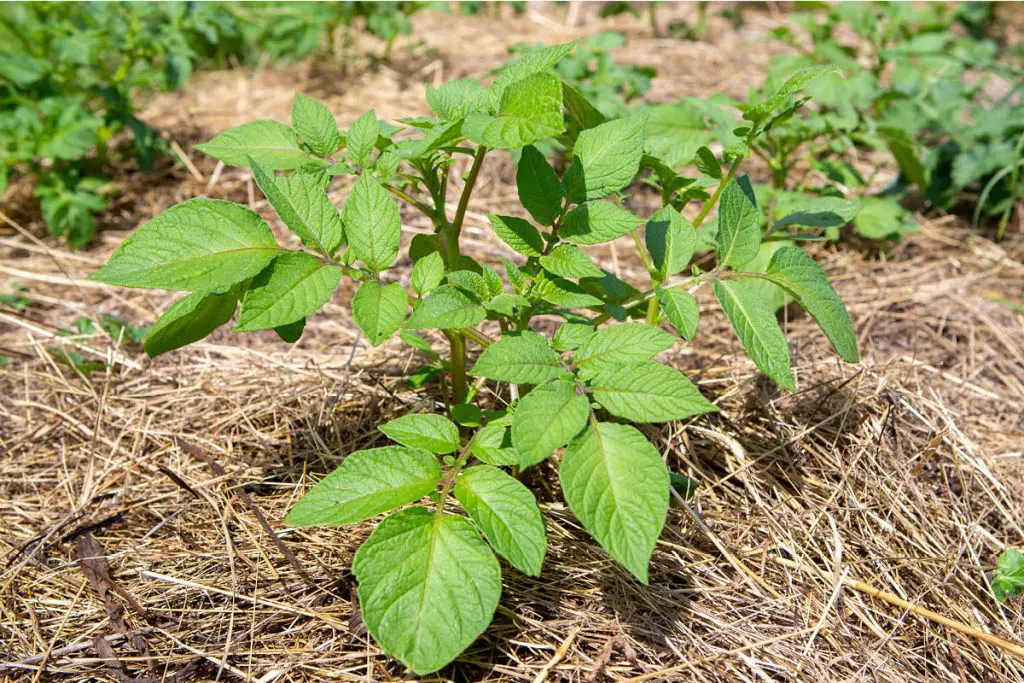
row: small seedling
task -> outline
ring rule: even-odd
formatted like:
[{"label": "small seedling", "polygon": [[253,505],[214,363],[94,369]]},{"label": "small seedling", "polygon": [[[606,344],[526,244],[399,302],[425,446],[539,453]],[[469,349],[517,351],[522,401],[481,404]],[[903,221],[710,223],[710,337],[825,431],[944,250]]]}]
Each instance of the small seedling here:
[{"label": "small seedling", "polygon": [[[363,621],[381,647],[420,675],[434,671],[458,657],[489,625],[501,596],[501,558],[525,575],[541,575],[547,547],[544,520],[533,494],[515,475],[554,458],[565,500],[585,528],[623,569],[646,584],[650,559],[666,519],[673,479],[657,447],[634,425],[690,419],[718,410],[685,375],[656,358],[676,344],[698,335],[697,288],[710,286],[755,365],[784,390],[795,390],[788,344],[774,313],[760,298],[763,286],[778,289],[807,309],[843,360],[857,362],[856,338],[847,311],[819,266],[798,247],[779,248],[761,270],[748,270],[762,243],[762,215],[747,177],[737,173],[752,144],[819,70],[798,73],[773,98],[746,110],[747,125],[737,130],[721,162],[701,151],[699,163],[718,172],[693,222],[677,209],[690,184],[650,149],[644,114],[609,121],[551,69],[575,47],[569,43],[540,49],[505,67],[489,88],[469,78],[426,89],[433,116],[404,120],[404,127],[382,123],[371,110],[342,133],[324,104],[298,95],[291,125],[258,120],[221,133],[200,149],[226,163],[245,167],[301,248],[279,245],[265,220],[244,205],[209,199],[191,199],[155,217],[128,237],[93,279],[117,285],[184,291],[148,333],[144,347],[152,356],[195,342],[236,316],[235,331],[273,330],[292,343],[346,277],[357,284],[351,314],[371,344],[380,345],[396,334],[431,359],[431,371],[416,382],[444,378],[446,414],[406,414],[379,427],[394,444],[351,453],[297,503],[284,521],[292,526],[356,524],[387,513],[354,557]],[[516,184],[523,211],[487,217],[492,230],[517,256],[503,260],[504,275],[464,254],[459,246],[468,206],[486,157],[498,150],[519,150]],[[596,265],[586,248],[631,236],[649,273],[649,286],[641,292]],[[638,177],[658,185],[664,206],[645,219],[626,208]],[[703,269],[691,267],[701,226],[717,207],[715,263]],[[401,249],[399,201],[427,216],[434,229]],[[559,135],[572,151],[567,169],[559,175],[534,145]],[[350,190],[340,214],[325,193],[332,176],[345,176]],[[432,330],[448,340],[445,360],[421,334]],[[454,214],[448,210],[452,174],[464,178]],[[536,331],[541,316],[562,321],[551,337]],[[693,487],[677,476],[676,493],[689,496]],[[397,268],[407,257],[413,264],[407,281]],[[487,381],[498,401],[485,400],[480,389]],[[482,349],[471,363],[467,345]]]}]

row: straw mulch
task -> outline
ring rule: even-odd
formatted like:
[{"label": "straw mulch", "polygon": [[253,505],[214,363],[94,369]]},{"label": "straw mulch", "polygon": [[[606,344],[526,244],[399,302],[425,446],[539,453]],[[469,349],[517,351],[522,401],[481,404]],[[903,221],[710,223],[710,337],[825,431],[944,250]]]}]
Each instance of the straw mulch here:
[{"label": "straw mulch", "polygon": [[[921,217],[922,232],[887,252],[844,245],[815,251],[854,317],[863,357],[860,366],[839,363],[812,322],[797,310],[785,317],[800,391],[786,396],[757,374],[707,292],[698,339],[667,353],[723,410],[717,416],[645,429],[674,468],[702,484],[688,508],[674,508],[653,557],[650,586],[639,585],[606,557],[562,503],[553,464],[543,464],[526,477],[546,515],[551,548],[539,580],[506,570],[504,595],[493,625],[440,679],[493,681],[1023,681],[1024,661],[982,640],[982,634],[1024,641],[1020,603],[997,604],[986,584],[999,551],[1024,542],[1024,238],[1020,224],[998,245],[953,219]],[[55,335],[78,318],[109,314],[147,325],[175,298],[163,292],[122,290],[85,281],[126,233],[108,229],[95,249],[75,255],[34,238],[31,217],[8,210],[0,247],[0,294],[17,290],[33,301],[25,311],[0,310],[0,352],[13,358],[0,375],[0,681],[389,681],[408,676],[368,638],[356,608],[351,556],[372,527],[289,529],[279,521],[302,493],[354,449],[383,444],[376,424],[406,411],[439,410],[437,392],[409,390],[403,376],[423,360],[395,341],[373,350],[360,338],[348,312],[349,288],[312,320],[300,344],[286,349],[271,333],[235,337],[224,329],[191,348],[150,361],[131,342],[101,334],[71,342]],[[554,40],[608,26],[587,13],[567,28],[560,13],[468,20],[422,16],[419,25],[445,21],[453,42],[409,50],[411,74],[385,68],[351,76],[331,94],[323,74],[309,64],[249,76],[239,72],[211,75],[176,102],[156,101],[146,115],[173,133],[184,149],[222,127],[260,115],[284,118],[295,88],[327,95],[343,124],[374,103],[385,117],[420,107],[423,73],[482,74],[501,59],[499,46],[473,53],[472,25],[503,40]],[[127,227],[182,198],[203,194],[243,201],[270,215],[244,171],[220,168],[192,153],[195,172],[176,167],[129,187],[107,220]],[[747,40],[715,24],[710,44],[635,39],[627,55],[651,62],[686,95],[715,88],[714,74],[681,68],[685,54],[756,81],[763,56],[721,58],[723,41]],[[487,263],[508,252],[484,231],[483,213],[508,210],[515,196],[510,163],[497,156],[487,161],[467,229],[466,251]],[[643,271],[625,242],[594,252],[623,277],[641,282]],[[50,347],[74,351],[107,366],[85,379],[57,361]],[[966,636],[914,613],[923,607],[975,630]],[[915,605],[896,607],[865,592],[865,584]],[[408,213],[404,240],[426,227]],[[747,32],[778,19],[754,13]],[[638,34],[643,21],[618,19]]]}]

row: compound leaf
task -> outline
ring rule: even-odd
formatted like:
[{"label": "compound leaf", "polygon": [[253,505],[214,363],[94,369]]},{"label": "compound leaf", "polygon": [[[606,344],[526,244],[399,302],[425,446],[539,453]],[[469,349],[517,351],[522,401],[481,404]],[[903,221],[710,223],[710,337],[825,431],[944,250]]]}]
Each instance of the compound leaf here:
[{"label": "compound leaf", "polygon": [[458,427],[445,417],[434,414],[408,414],[379,426],[378,429],[392,440],[409,447],[426,449],[432,453],[445,454],[456,451],[460,444]]},{"label": "compound leaf", "polygon": [[471,375],[518,384],[536,384],[556,377],[563,372],[559,356],[549,345],[546,339],[538,333],[529,331],[503,335],[498,341],[486,348],[472,368]]},{"label": "compound leaf", "polygon": [[520,466],[520,457],[512,442],[510,430],[506,426],[489,425],[480,429],[475,436],[471,446],[471,451],[477,458],[486,463],[497,466]]},{"label": "compound leaf", "polygon": [[206,337],[216,328],[228,322],[234,314],[237,307],[238,295],[233,291],[222,293],[194,292],[179,299],[166,311],[150,329],[144,340],[144,347],[147,354],[151,358],[197,341]]},{"label": "compound leaf", "polygon": [[570,308],[578,308],[596,306],[601,306],[604,302],[599,298],[589,293],[579,285],[560,277],[553,277],[539,283],[539,287],[535,288],[534,293],[539,294],[541,299],[555,305]]},{"label": "compound leaf", "polygon": [[348,131],[346,143],[346,158],[349,163],[363,167],[368,166],[379,135],[379,130],[377,118],[373,109],[372,109],[356,119]]},{"label": "compound leaf", "polygon": [[517,167],[516,180],[520,201],[534,219],[540,224],[550,226],[561,212],[562,196],[562,186],[557,174],[540,151],[531,144],[523,148]]},{"label": "compound leaf", "polygon": [[253,280],[243,299],[236,332],[266,329],[289,324],[316,312],[328,301],[339,284],[342,271],[340,267],[326,264],[320,258],[304,252],[291,252],[279,257]]},{"label": "compound leaf", "polygon": [[377,346],[391,337],[399,328],[404,320],[408,305],[408,296],[404,288],[399,283],[382,284],[374,280],[367,280],[362,283],[352,300],[352,312],[356,323],[365,334],[373,346]]},{"label": "compound leaf", "polygon": [[268,225],[258,214],[236,203],[209,199],[193,199],[174,206],[144,224],[123,241],[105,266],[92,275],[90,279],[128,287],[157,288],[169,290],[207,291],[218,290],[251,277],[263,270],[274,258],[286,252],[277,245]]},{"label": "compound leaf", "polygon": [[656,542],[664,524],[668,508],[670,479],[669,473],[659,453],[635,427],[592,421],[569,445],[562,459],[559,474],[564,496],[570,507],[586,528],[611,556],[643,583],[648,582],[648,564]]},{"label": "compound leaf", "polygon": [[454,495],[466,511],[482,530],[485,537],[494,549],[520,571],[531,576],[539,576],[547,547],[545,527],[533,493],[516,479],[490,465],[480,465],[468,469],[460,475],[454,489]]},{"label": "compound leaf", "polygon": [[589,382],[593,398],[612,414],[636,423],[651,423],[682,419],[719,410],[700,394],[699,390],[678,370],[654,361],[646,361],[635,364],[604,368]]},{"label": "compound leaf", "polygon": [[436,515],[421,507],[413,507],[391,515],[380,524],[356,553],[352,569],[358,581],[358,590],[364,622],[373,638],[389,653],[420,675],[433,672],[455,659],[485,630],[493,617],[501,592],[501,569],[496,557],[469,520],[461,516],[445,514]]},{"label": "compound leaf", "polygon": [[461,119],[471,112],[480,110],[486,107],[487,90],[475,79],[463,79],[445,82],[441,87],[435,88],[428,84],[426,88],[426,99],[432,111],[440,118],[447,121],[456,121]]},{"label": "compound leaf", "polygon": [[256,120],[224,131],[208,142],[197,145],[196,149],[231,166],[246,167],[250,156],[272,170],[294,170],[305,167],[324,168],[327,164],[321,160],[306,153],[300,148],[294,131],[282,123],[271,120]]},{"label": "compound leaf", "polygon": [[423,295],[431,291],[441,284],[445,273],[443,258],[439,252],[432,252],[415,262],[411,274],[411,287],[418,294]]},{"label": "compound leaf", "polygon": [[341,135],[333,115],[326,105],[319,100],[297,93],[293,102],[292,111],[292,121],[294,130],[302,140],[316,155],[327,156],[332,154],[338,150],[342,142]]},{"label": "compound leaf", "polygon": [[575,353],[574,363],[583,376],[591,375],[604,367],[615,367],[647,360],[672,347],[678,339],[660,328],[637,322],[610,326],[600,329],[586,340]]},{"label": "compound leaf", "polygon": [[802,250],[796,247],[786,247],[775,252],[768,266],[767,275],[777,284],[793,295],[805,310],[813,317],[840,356],[848,362],[854,363],[859,361],[856,336],[848,312],[820,266]]},{"label": "compound leaf", "polygon": [[515,251],[524,255],[536,257],[541,255],[544,248],[544,241],[538,230],[531,224],[522,218],[489,214],[488,219],[499,238]]},{"label": "compound leaf", "polygon": [[1009,597],[1014,597],[1024,591],[1024,552],[1010,548],[1001,553],[997,561],[997,569],[991,581],[991,587],[993,594],[999,602],[1003,602]]},{"label": "compound leaf", "polygon": [[367,173],[362,173],[344,204],[343,217],[347,236],[354,254],[373,270],[381,270],[390,267],[397,257],[400,241],[401,222],[397,203],[377,180]]},{"label": "compound leaf", "polygon": [[381,513],[420,499],[435,489],[441,477],[440,464],[435,456],[423,449],[388,446],[353,452],[345,458],[341,465],[306,493],[290,511],[283,522],[291,526],[332,525],[338,526],[358,523]]},{"label": "compound leaf", "polygon": [[645,231],[645,242],[654,264],[662,280],[684,270],[689,263],[695,247],[697,238],[696,232],[691,222],[685,218],[673,206],[664,206],[651,216],[647,223]]},{"label": "compound leaf", "polygon": [[540,263],[547,271],[564,278],[604,277],[604,272],[596,266],[587,254],[578,247],[572,244],[559,244],[550,253],[540,256]]},{"label": "compound leaf", "polygon": [[287,227],[298,236],[306,246],[331,257],[344,242],[344,232],[340,214],[325,192],[327,176],[321,171],[300,171],[288,177],[275,177],[274,172],[253,158],[249,158],[249,164],[253,171],[254,180]]},{"label": "compound leaf", "polygon": [[572,151],[573,155],[572,162],[565,174],[563,181],[566,196],[575,203],[603,198],[626,187],[637,174],[644,147],[644,131],[647,120],[645,116],[634,115],[626,118],[613,120],[580,132]]},{"label": "compound leaf", "polygon": [[696,300],[690,293],[680,287],[663,288],[658,286],[655,290],[655,295],[663,312],[671,323],[682,335],[688,341],[693,339],[696,334],[698,326],[699,310]]},{"label": "compound leaf", "polygon": [[410,317],[407,326],[411,329],[450,329],[471,327],[483,321],[486,317],[486,311],[482,306],[462,290],[454,285],[442,285],[431,292],[419,305]]},{"label": "compound leaf", "polygon": [[524,468],[532,466],[546,459],[558,448],[566,444],[585,426],[589,410],[589,404],[585,396],[578,393],[574,382],[559,380],[535,388],[520,400],[512,419],[512,442],[519,454],[519,465]]},{"label": "compound leaf", "polygon": [[796,391],[791,371],[788,344],[772,309],[767,306],[756,290],[745,286],[749,283],[724,280],[717,280],[714,285],[715,294],[728,318],[742,345],[757,367],[774,382],[788,391]]},{"label": "compound leaf", "polygon": [[503,92],[497,114],[493,116],[478,111],[467,114],[462,127],[463,133],[473,141],[491,148],[518,148],[561,133],[564,127],[561,105],[562,101],[561,82],[553,73],[541,72],[525,78]]},{"label": "compound leaf", "polygon": [[643,221],[627,210],[606,202],[592,202],[578,206],[567,214],[558,234],[564,240],[578,244],[597,244],[611,241],[627,233],[640,225]]},{"label": "compound leaf", "polygon": [[761,239],[760,218],[753,190],[747,177],[743,176],[730,183],[722,192],[718,212],[718,228],[716,236],[716,250],[720,266],[740,266],[756,256]]}]

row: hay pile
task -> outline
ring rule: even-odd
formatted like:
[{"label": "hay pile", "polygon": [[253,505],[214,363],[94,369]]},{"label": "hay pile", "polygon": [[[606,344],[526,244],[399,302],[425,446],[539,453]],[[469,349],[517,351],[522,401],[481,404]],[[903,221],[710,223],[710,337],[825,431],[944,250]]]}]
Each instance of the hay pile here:
[{"label": "hay pile", "polygon": [[[484,636],[442,675],[457,680],[516,681],[855,681],[1024,681],[1024,661],[974,635],[962,635],[850,586],[856,580],[987,634],[1021,642],[1024,628],[1019,602],[1000,606],[988,595],[986,576],[1002,548],[1024,542],[1024,264],[1022,228],[996,245],[951,219],[924,221],[921,233],[883,255],[832,247],[815,253],[847,304],[859,332],[863,364],[844,366],[806,315],[794,314],[786,324],[800,391],[786,396],[757,374],[707,293],[698,339],[668,354],[723,409],[720,415],[646,429],[673,467],[702,483],[690,507],[673,509],[652,561],[650,587],[637,584],[603,554],[562,503],[551,464],[541,465],[528,477],[547,519],[551,546],[542,577],[533,580],[508,569],[499,614]],[[370,528],[291,530],[279,524],[290,505],[349,451],[383,443],[375,424],[408,410],[436,409],[437,394],[407,389],[402,377],[420,359],[396,342],[371,350],[348,317],[348,289],[335,296],[298,345],[286,350],[271,333],[235,337],[224,331],[184,351],[148,361],[137,346],[102,333],[72,344],[54,335],[78,318],[111,314],[146,325],[175,297],[161,292],[129,291],[84,281],[125,235],[107,230],[95,250],[73,255],[32,238],[32,226],[6,213],[0,242],[0,293],[20,287],[33,304],[24,311],[0,310],[0,351],[15,360],[0,367],[0,599],[0,680],[132,681],[239,680],[251,681],[401,680],[406,674],[371,642],[358,618],[349,561]],[[182,146],[254,115],[285,116],[292,91],[325,80],[306,64],[248,79],[238,72],[211,76],[172,109],[155,101],[152,118],[180,134]],[[501,59],[499,46],[474,54],[468,20],[445,17],[455,38],[444,53],[436,43],[412,52],[418,66],[410,75],[387,70],[352,76],[333,102],[344,124],[373,101],[381,115],[408,114],[431,62],[448,77],[481,72]],[[245,173],[194,157],[195,171],[166,169],[166,177],[133,189],[110,221],[133,223],[178,200],[203,193],[245,202],[270,215]],[[468,220],[466,251],[487,263],[508,252],[484,231],[483,213],[505,210],[515,198],[510,163],[489,158]],[[638,62],[657,54],[659,71],[694,95],[715,82],[670,65],[689,54],[728,54],[715,45],[634,40],[627,53]],[[531,9],[527,16],[492,18],[503,40],[556,40],[594,28],[596,19],[584,15],[573,28]],[[63,347],[109,364],[86,380],[55,360],[48,347]],[[594,252],[625,278],[641,280],[642,268],[623,243]],[[403,239],[425,228],[409,213]],[[713,26],[713,40],[746,38]],[[748,31],[775,20],[758,13]],[[212,110],[214,101],[230,102],[233,113]],[[733,73],[756,69],[763,55]]]}]

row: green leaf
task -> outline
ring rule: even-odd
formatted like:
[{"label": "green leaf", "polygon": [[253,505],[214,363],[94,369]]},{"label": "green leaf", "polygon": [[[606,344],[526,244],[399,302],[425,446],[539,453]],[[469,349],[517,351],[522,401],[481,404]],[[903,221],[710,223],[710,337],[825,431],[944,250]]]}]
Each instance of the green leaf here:
[{"label": "green leaf", "polygon": [[489,465],[471,467],[460,475],[454,489],[454,495],[466,511],[482,530],[485,537],[494,549],[520,571],[533,577],[540,574],[547,547],[546,530],[533,493],[517,480],[498,469]]},{"label": "green leaf", "polygon": [[284,523],[291,526],[332,525],[336,526],[354,524],[400,506],[416,501],[436,489],[441,477],[440,464],[435,456],[423,449],[389,446],[380,448],[356,451],[347,456],[340,466],[306,493],[285,517]]},{"label": "green leaf", "polygon": [[451,284],[458,287],[478,301],[485,301],[490,299],[490,291],[487,283],[483,276],[468,270],[457,270],[447,273],[447,279]]},{"label": "green leaf", "polygon": [[423,295],[431,291],[441,284],[445,274],[443,257],[437,252],[431,252],[414,263],[411,275],[411,287],[418,294]]},{"label": "green leaf", "polygon": [[144,340],[144,347],[147,354],[151,358],[197,341],[206,337],[216,328],[228,322],[235,313],[239,296],[233,290],[222,294],[203,292],[196,292],[185,296],[176,301],[159,319],[149,331]]},{"label": "green leaf", "polygon": [[776,251],[769,264],[767,274],[774,282],[794,296],[803,308],[813,317],[840,356],[849,363],[859,362],[856,336],[848,312],[820,266],[798,247],[787,247]]},{"label": "green leaf", "polygon": [[717,412],[717,408],[703,397],[697,388],[681,373],[673,368],[654,361],[644,361],[639,363],[614,367],[604,367],[589,381],[593,398],[612,414],[636,423],[650,423],[684,419],[701,414]]},{"label": "green leaf", "polygon": [[365,334],[373,346],[377,346],[391,337],[402,325],[408,306],[408,295],[400,283],[382,284],[374,280],[366,280],[360,286],[352,300],[352,312],[356,323]]},{"label": "green leaf", "polygon": [[548,271],[564,278],[603,277],[604,273],[592,261],[589,256],[578,247],[571,244],[560,244],[549,253],[540,257],[540,263]]},{"label": "green leaf", "polygon": [[584,376],[592,374],[604,367],[615,367],[647,360],[672,347],[678,339],[673,335],[659,328],[639,322],[607,326],[599,330],[583,343],[575,353],[574,364]]},{"label": "green leaf", "polygon": [[659,453],[638,430],[630,426],[592,421],[570,444],[562,458],[559,475],[565,499],[576,516],[612,557],[645,584],[648,580],[648,563],[665,521],[668,507],[670,479],[668,471]]},{"label": "green leaf", "polygon": [[342,272],[340,267],[326,264],[316,256],[303,252],[292,252],[279,257],[253,280],[243,298],[241,310],[235,331],[239,332],[266,329],[288,324],[313,314],[329,301],[339,283]]},{"label": "green leaf", "polygon": [[842,227],[854,219],[860,211],[862,206],[860,202],[841,199],[834,197],[803,197],[799,208],[791,207],[791,212],[774,223],[775,230],[787,226],[798,226],[828,228]]},{"label": "green leaf", "polygon": [[575,382],[559,380],[535,388],[520,400],[513,415],[511,432],[512,442],[519,454],[519,465],[524,468],[532,466],[551,456],[555,449],[565,445],[585,426],[589,411],[589,404],[586,397],[577,392]]},{"label": "green leaf", "polygon": [[464,134],[473,141],[491,148],[518,148],[559,134],[565,129],[561,107],[562,101],[561,82],[553,73],[543,72],[527,77],[502,93],[497,114],[493,116],[477,112],[471,112],[466,116],[462,128]]},{"label": "green leaf", "polygon": [[779,386],[791,392],[796,390],[791,372],[788,344],[772,309],[768,307],[755,289],[747,287],[748,283],[725,280],[717,280],[714,284],[715,293],[742,345],[757,367]]},{"label": "green leaf", "polygon": [[576,349],[581,345],[595,333],[595,328],[590,322],[579,322],[574,320],[570,320],[559,326],[554,335],[553,340],[553,346],[559,353]]},{"label": "green leaf", "polygon": [[529,308],[531,304],[529,300],[522,296],[515,294],[502,293],[488,300],[485,304],[487,310],[493,311],[509,317],[513,317],[518,315]]},{"label": "green leaf", "polygon": [[296,93],[292,108],[292,121],[294,130],[302,140],[316,154],[322,156],[328,156],[336,152],[341,145],[342,139],[334,116],[325,104],[319,100]]},{"label": "green leaf", "polygon": [[356,256],[372,270],[381,270],[390,267],[397,257],[400,241],[401,222],[397,203],[377,180],[365,172],[358,179],[344,205],[343,218],[350,246]]},{"label": "green leaf", "polygon": [[555,305],[570,308],[579,308],[603,305],[603,301],[585,291],[582,287],[563,278],[555,277],[539,283],[539,287],[534,290],[542,300]]},{"label": "green leaf", "polygon": [[559,356],[549,345],[546,339],[538,333],[526,330],[518,333],[510,333],[503,336],[496,342],[484,350],[471,370],[471,375],[518,384],[536,384],[556,377],[563,371]]},{"label": "green leaf", "polygon": [[558,234],[564,240],[578,244],[597,244],[611,241],[627,233],[640,225],[642,221],[629,211],[607,202],[594,202],[578,206],[567,214]]},{"label": "green leaf", "polygon": [[501,594],[501,569],[496,557],[469,520],[461,516],[445,514],[436,515],[421,507],[414,507],[391,515],[380,524],[356,553],[352,568],[357,580],[363,620],[372,636],[384,649],[419,675],[431,673],[451,662],[479,637],[491,621]]},{"label": "green leaf", "polygon": [[504,426],[489,425],[478,430],[471,446],[471,451],[475,457],[486,463],[497,466],[520,466],[520,457],[512,442],[510,429]]},{"label": "green leaf", "polygon": [[645,242],[654,264],[662,280],[684,270],[691,260],[696,243],[697,235],[692,223],[671,206],[664,206],[651,216],[647,223],[645,233]]},{"label": "green leaf", "polygon": [[488,219],[499,238],[515,251],[524,255],[536,257],[541,255],[544,248],[543,238],[536,228],[523,218],[489,214]]},{"label": "green leaf", "polygon": [[285,252],[276,243],[268,225],[258,214],[239,204],[213,199],[194,199],[176,205],[155,217],[136,230],[123,241],[105,266],[91,276],[93,280],[124,286],[173,290],[209,291],[221,289],[256,275],[276,257]]},{"label": "green leaf", "polygon": [[408,414],[379,426],[378,429],[392,440],[412,448],[421,448],[436,454],[447,454],[458,450],[460,443],[459,431],[457,426],[445,417],[434,414]]},{"label": "green leaf", "polygon": [[348,132],[346,142],[346,158],[349,163],[363,167],[368,166],[379,135],[379,129],[375,110],[371,109],[354,121]]},{"label": "green leaf", "polygon": [[697,481],[686,476],[675,472],[670,472],[670,480],[672,488],[685,500],[690,500],[696,492],[698,485]]},{"label": "green leaf", "polygon": [[854,224],[858,233],[868,239],[874,239],[899,238],[906,234],[915,232],[919,229],[911,213],[902,207],[898,201],[887,197],[870,197],[863,200],[863,207],[854,220]]},{"label": "green leaf", "polygon": [[326,175],[321,171],[300,171],[288,177],[276,177],[273,172],[255,159],[249,158],[249,164],[253,171],[254,180],[287,227],[298,236],[307,247],[314,249],[327,256],[332,256],[344,242],[344,232],[340,214],[326,194]]},{"label": "green leaf", "polygon": [[452,285],[442,285],[430,293],[419,305],[408,320],[407,327],[411,329],[451,329],[472,327],[486,319],[486,310],[459,288]]},{"label": "green leaf", "polygon": [[788,102],[790,98],[801,90],[814,79],[826,75],[834,75],[843,73],[834,66],[811,66],[799,70],[790,77],[777,92],[760,104],[749,108],[743,114],[744,119],[755,122],[761,121]]},{"label": "green leaf", "polygon": [[306,322],[306,318],[304,317],[296,321],[282,325],[273,327],[276,334],[284,341],[290,344],[294,344],[300,339],[305,327]]},{"label": "green leaf", "polygon": [[761,238],[760,217],[753,190],[747,177],[743,176],[730,183],[721,194],[718,212],[718,228],[716,236],[716,250],[720,266],[740,266],[756,256]]},{"label": "green leaf", "polygon": [[680,287],[663,288],[658,286],[654,292],[662,310],[672,324],[682,335],[688,341],[694,339],[698,327],[699,309],[695,298],[688,292]]},{"label": "green leaf", "polygon": [[550,226],[561,213],[562,197],[562,185],[556,173],[540,151],[531,144],[523,148],[517,167],[516,180],[520,201],[534,219],[540,224]]},{"label": "green leaf", "polygon": [[626,118],[613,120],[583,131],[579,135],[573,148],[572,162],[563,179],[565,194],[570,200],[576,203],[603,198],[626,187],[637,174],[644,147],[644,129],[647,121],[646,116],[635,115]]},{"label": "green leaf", "polygon": [[256,120],[230,129],[221,133],[208,142],[195,146],[198,150],[231,166],[246,167],[250,157],[255,159],[272,170],[294,170],[306,167],[320,168],[326,166],[325,162],[302,151],[298,144],[296,134],[287,126],[274,120]]},{"label": "green leaf", "polygon": [[500,73],[490,88],[490,96],[493,106],[497,106],[505,93],[514,84],[520,88],[520,82],[533,75],[548,71],[563,58],[576,48],[577,42],[572,42],[544,47],[531,51],[518,60],[503,66]]},{"label": "green leaf", "polygon": [[469,113],[482,110],[487,107],[487,91],[479,82],[473,79],[463,79],[445,82],[441,87],[435,88],[428,84],[426,88],[426,99],[432,111],[440,118],[447,121],[456,121],[463,118]]},{"label": "green leaf", "polygon": [[483,419],[483,414],[481,409],[476,405],[469,403],[461,403],[452,405],[450,410],[452,418],[455,422],[463,426],[470,427],[480,427]]},{"label": "green leaf", "polygon": [[1010,548],[1001,553],[997,562],[997,568],[991,582],[991,587],[994,595],[999,602],[1003,602],[1009,597],[1014,597],[1024,591],[1024,553],[1018,550]]},{"label": "green leaf", "polygon": [[482,275],[487,287],[488,295],[493,298],[505,294],[504,285],[498,273],[492,268],[485,265],[482,270]]},{"label": "green leaf", "polygon": [[696,166],[701,173],[715,179],[720,179],[722,175],[721,167],[713,152],[707,146],[702,146],[697,149],[696,156]]}]

